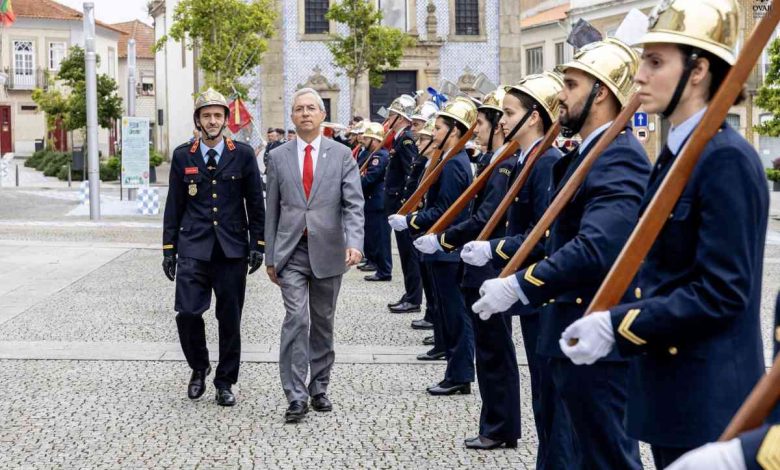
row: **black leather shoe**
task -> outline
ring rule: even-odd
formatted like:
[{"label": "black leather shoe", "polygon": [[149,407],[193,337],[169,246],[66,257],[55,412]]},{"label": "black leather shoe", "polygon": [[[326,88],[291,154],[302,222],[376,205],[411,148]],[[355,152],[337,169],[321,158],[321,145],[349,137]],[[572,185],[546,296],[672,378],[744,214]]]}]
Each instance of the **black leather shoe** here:
[{"label": "black leather shoe", "polygon": [[397,305],[389,307],[390,311],[393,313],[408,313],[419,312],[421,311],[419,303],[417,305],[407,302],[403,302]]},{"label": "black leather shoe", "polygon": [[308,412],[308,406],[306,402],[298,400],[295,400],[290,403],[288,408],[285,413],[285,421],[288,423],[296,423],[301,421]]},{"label": "black leather shoe", "polygon": [[384,276],[382,277],[378,276],[375,272],[375,274],[365,276],[363,280],[370,281],[391,281],[393,277],[389,276]]},{"label": "black leather shoe", "polygon": [[433,329],[433,324],[423,319],[418,319],[420,320],[413,320],[411,323],[411,328],[417,330],[429,330]]},{"label": "black leather shoe", "polygon": [[445,380],[434,386],[427,389],[427,392],[432,395],[437,396],[453,395],[459,393],[466,395],[471,394],[471,383],[466,383],[456,384]]},{"label": "black leather shoe", "polygon": [[435,343],[435,341],[434,336],[427,336],[422,340],[423,345],[434,345]]},{"label": "black leather shoe", "polygon": [[188,386],[187,391],[188,398],[195,400],[201,398],[205,391],[206,387],[205,380],[212,370],[210,366],[203,370],[193,370]]},{"label": "black leather shoe", "polygon": [[216,394],[216,401],[219,406],[223,406],[230,407],[236,405],[236,400],[235,396],[231,390],[226,388],[218,388]]},{"label": "black leather shoe", "polygon": [[493,440],[483,436],[477,436],[473,438],[464,440],[465,446],[470,449],[485,450],[490,450],[498,448],[503,445],[507,448],[517,448],[517,440],[501,441],[503,440]]},{"label": "black leather shoe", "polygon": [[387,305],[388,308],[394,307],[399,305],[405,302],[404,297],[401,298],[401,299],[395,302],[389,303]]},{"label": "black leather shoe", "polygon": [[368,272],[372,272],[377,270],[377,266],[372,263],[368,263],[360,267],[357,268],[361,271]]},{"label": "black leather shoe", "polygon": [[328,398],[326,394],[322,393],[312,397],[311,405],[313,410],[319,412],[327,412],[332,411],[332,404]]},{"label": "black leather shoe", "polygon": [[433,349],[426,352],[417,355],[417,360],[425,361],[444,360],[445,358],[445,351],[434,351]]}]

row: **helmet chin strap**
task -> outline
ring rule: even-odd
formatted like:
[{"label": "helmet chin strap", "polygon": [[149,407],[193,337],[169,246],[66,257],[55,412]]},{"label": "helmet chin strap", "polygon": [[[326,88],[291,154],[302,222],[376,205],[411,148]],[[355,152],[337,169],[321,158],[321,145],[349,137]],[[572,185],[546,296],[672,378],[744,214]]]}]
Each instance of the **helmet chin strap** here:
[{"label": "helmet chin strap", "polygon": [[489,138],[487,144],[487,151],[492,153],[493,149],[493,141],[497,126],[500,119],[500,114],[496,113],[491,120],[491,129]]},{"label": "helmet chin strap", "polygon": [[562,135],[566,138],[570,138],[579,132],[588,116],[589,112],[601,86],[600,82],[596,81],[593,86],[581,113],[574,123],[562,127]]},{"label": "helmet chin strap", "polygon": [[665,110],[661,113],[664,118],[668,119],[670,115],[674,112],[677,106],[697,60],[701,54],[701,50],[697,48],[693,48],[687,57],[681,77],[677,84],[671,99]]},{"label": "helmet chin strap", "polygon": [[209,134],[204,128],[203,130],[202,125],[199,130],[205,134],[206,138],[206,140],[214,140],[218,138],[223,132],[227,125],[223,124],[217,133],[213,135]]},{"label": "helmet chin strap", "polygon": [[426,152],[433,143],[433,138],[431,138],[427,144],[426,143],[425,147],[418,153],[424,157]]},{"label": "helmet chin strap", "polygon": [[504,141],[510,141],[523,126],[532,115],[533,111],[537,110],[537,105],[534,104],[532,108],[525,113],[525,114],[512,129],[506,137]]}]

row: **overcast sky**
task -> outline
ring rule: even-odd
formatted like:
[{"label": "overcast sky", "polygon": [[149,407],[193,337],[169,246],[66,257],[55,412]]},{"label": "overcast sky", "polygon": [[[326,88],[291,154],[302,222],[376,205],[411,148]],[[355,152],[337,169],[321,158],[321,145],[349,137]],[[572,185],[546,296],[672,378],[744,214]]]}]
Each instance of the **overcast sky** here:
[{"label": "overcast sky", "polygon": [[[137,19],[151,25],[153,20],[148,16],[146,5],[148,0],[91,0],[95,6],[95,13],[97,19],[106,23],[115,23],[129,21]],[[84,0],[54,0],[60,3],[66,5],[79,11],[83,11],[83,6]]]}]

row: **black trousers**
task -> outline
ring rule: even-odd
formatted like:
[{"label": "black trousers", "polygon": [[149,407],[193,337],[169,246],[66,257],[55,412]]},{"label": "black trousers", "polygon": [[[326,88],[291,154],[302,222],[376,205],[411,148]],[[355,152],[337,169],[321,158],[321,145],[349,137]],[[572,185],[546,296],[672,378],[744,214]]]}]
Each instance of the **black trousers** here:
[{"label": "black trousers", "polygon": [[661,446],[651,446],[651,451],[656,469],[658,470],[662,470],[671,465],[676,460],[692,448],[667,447]]},{"label": "black trousers", "polygon": [[[478,315],[469,312],[472,316],[475,344],[476,372],[482,404],[480,416],[479,434],[492,440],[514,441],[521,437],[520,381],[515,348],[512,336],[512,317],[508,315],[493,315],[486,321],[481,320]],[[478,287],[463,287],[467,310],[480,298]]]},{"label": "black trousers", "polygon": [[376,276],[383,278],[392,276],[392,259],[390,233],[391,229],[388,223],[387,218],[382,211],[367,211],[365,214],[365,239],[364,250],[370,262],[377,266]]},{"label": "black trousers", "polygon": [[420,305],[422,301],[422,283],[420,271],[420,261],[413,245],[411,236],[408,230],[395,232],[396,239],[404,280],[405,292],[402,298],[405,301],[415,305]]},{"label": "black trousers", "polygon": [[474,337],[472,321],[472,314],[467,310],[464,298],[458,286],[462,275],[459,262],[449,262],[434,261],[430,263],[433,289],[436,300],[436,316],[434,320],[434,333],[440,327],[447,361],[447,366],[444,377],[447,381],[460,384],[474,381]]},{"label": "black trousers", "polygon": [[214,383],[217,388],[228,388],[237,381],[240,361],[240,323],[245,294],[247,271],[247,260],[243,258],[234,259],[226,258],[218,242],[215,243],[210,262],[192,258],[180,257],[177,265],[175,310],[178,312],[176,318],[180,342],[187,362],[193,370],[201,370],[209,367],[209,353],[207,347],[203,314],[210,307],[212,290],[216,297],[216,317],[218,322],[219,342],[219,360],[214,379]]}]

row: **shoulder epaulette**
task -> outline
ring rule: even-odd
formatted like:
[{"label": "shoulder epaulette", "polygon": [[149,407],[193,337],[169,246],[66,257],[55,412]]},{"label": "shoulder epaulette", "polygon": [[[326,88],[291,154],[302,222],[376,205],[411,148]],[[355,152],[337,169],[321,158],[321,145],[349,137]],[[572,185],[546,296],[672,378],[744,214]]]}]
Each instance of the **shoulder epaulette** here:
[{"label": "shoulder epaulette", "polygon": [[227,147],[230,151],[234,151],[236,148],[236,146],[234,142],[231,138],[225,138],[225,143]]},{"label": "shoulder epaulette", "polygon": [[195,153],[199,147],[200,141],[199,139],[195,139],[190,147],[189,152],[190,153]]}]

